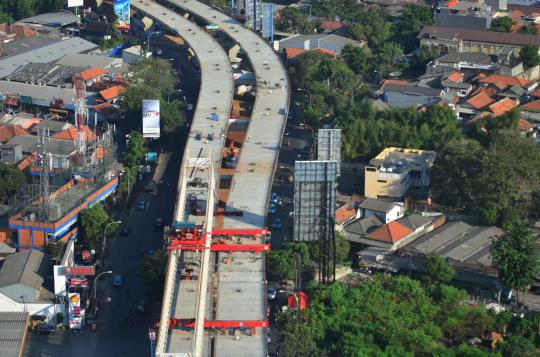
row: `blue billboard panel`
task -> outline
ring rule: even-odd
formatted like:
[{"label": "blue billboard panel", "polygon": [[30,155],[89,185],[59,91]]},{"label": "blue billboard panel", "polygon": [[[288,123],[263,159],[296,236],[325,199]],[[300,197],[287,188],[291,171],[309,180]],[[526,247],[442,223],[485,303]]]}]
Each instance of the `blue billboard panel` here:
[{"label": "blue billboard panel", "polygon": [[114,13],[116,17],[117,25],[117,29],[130,29],[130,0],[114,0]]}]

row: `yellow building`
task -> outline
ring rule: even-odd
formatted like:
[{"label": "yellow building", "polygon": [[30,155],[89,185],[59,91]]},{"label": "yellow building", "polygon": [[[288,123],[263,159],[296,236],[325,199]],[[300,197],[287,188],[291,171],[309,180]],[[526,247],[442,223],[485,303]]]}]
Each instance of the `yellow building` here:
[{"label": "yellow building", "polygon": [[410,188],[426,188],[430,185],[429,172],[435,160],[435,152],[424,150],[397,148],[393,146],[385,149],[380,153],[365,166],[365,196],[370,198],[398,200],[402,199]]}]

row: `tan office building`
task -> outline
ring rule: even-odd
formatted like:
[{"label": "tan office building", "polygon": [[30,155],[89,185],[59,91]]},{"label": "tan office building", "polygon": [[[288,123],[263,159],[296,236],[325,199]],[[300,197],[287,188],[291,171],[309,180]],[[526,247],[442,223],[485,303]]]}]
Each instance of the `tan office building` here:
[{"label": "tan office building", "polygon": [[430,185],[429,172],[435,160],[435,152],[424,150],[397,148],[393,146],[385,149],[373,159],[370,162],[365,168],[365,196],[370,198],[381,199],[401,200],[410,188],[426,188]]}]

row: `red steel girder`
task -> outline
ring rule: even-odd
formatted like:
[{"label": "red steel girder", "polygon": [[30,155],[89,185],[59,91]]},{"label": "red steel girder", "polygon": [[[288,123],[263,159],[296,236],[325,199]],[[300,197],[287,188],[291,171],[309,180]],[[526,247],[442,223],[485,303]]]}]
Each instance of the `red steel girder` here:
[{"label": "red steel girder", "polygon": [[256,244],[252,245],[226,244],[221,244],[211,244],[211,251],[226,251],[230,252],[247,251],[253,251],[257,252],[270,251],[270,244]]},{"label": "red steel girder", "polygon": [[[268,320],[248,320],[244,321],[240,320],[214,321],[209,321],[205,319],[204,324],[204,328],[220,328],[224,329],[229,328],[249,328],[253,329],[261,327],[268,327]],[[177,319],[171,318],[169,321],[169,327],[178,327],[195,328],[195,319]]]},{"label": "red steel girder", "polygon": [[252,236],[260,235],[264,235],[268,234],[268,230],[267,228],[264,228],[260,229],[217,229],[212,231],[212,235],[215,236],[217,235],[226,236],[249,235]]}]

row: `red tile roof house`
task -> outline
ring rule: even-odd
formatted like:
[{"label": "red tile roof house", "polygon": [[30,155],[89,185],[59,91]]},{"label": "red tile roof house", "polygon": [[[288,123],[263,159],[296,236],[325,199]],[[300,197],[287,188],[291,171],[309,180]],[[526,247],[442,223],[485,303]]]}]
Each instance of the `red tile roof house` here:
[{"label": "red tile roof house", "polygon": [[[360,243],[364,246],[372,246],[386,249],[389,251],[394,251],[409,244],[418,238],[428,233],[442,225],[447,220],[444,215],[432,217],[426,217],[415,214],[414,215],[406,216],[386,224],[382,224],[377,227],[377,222],[383,223],[379,219],[374,216],[357,219],[347,224],[344,229],[346,239],[352,243]],[[371,220],[372,222],[363,223]]]},{"label": "red tile roof house", "polygon": [[528,120],[535,123],[540,124],[540,99],[521,105],[519,108],[523,117]]}]

